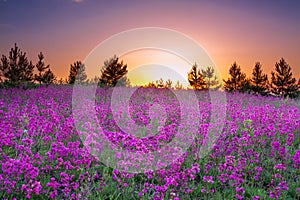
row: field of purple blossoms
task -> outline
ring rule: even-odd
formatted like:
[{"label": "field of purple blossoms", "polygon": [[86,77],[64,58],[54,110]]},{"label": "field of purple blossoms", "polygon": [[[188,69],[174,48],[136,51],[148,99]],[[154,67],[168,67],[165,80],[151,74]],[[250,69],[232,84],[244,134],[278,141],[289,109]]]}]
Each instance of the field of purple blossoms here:
[{"label": "field of purple blossoms", "polygon": [[[300,199],[300,134],[299,103],[293,100],[284,100],[273,97],[262,97],[245,94],[226,94],[227,104],[214,105],[221,109],[226,107],[226,116],[222,129],[211,150],[204,156],[199,154],[199,149],[205,140],[210,126],[218,126],[218,120],[211,119],[212,104],[208,92],[197,92],[200,113],[196,114],[191,110],[186,113],[180,113],[180,105],[172,93],[166,89],[138,89],[132,98],[129,108],[132,121],[139,126],[146,126],[153,118],[158,120],[154,123],[157,127],[149,127],[160,131],[157,135],[147,136],[147,130],[139,137],[126,134],[126,127],[120,128],[112,116],[110,105],[110,90],[98,89],[96,93],[95,110],[104,135],[115,145],[119,146],[128,151],[140,151],[145,153],[158,150],[162,144],[167,144],[172,140],[184,117],[188,117],[199,124],[195,140],[183,154],[175,159],[168,165],[155,170],[147,170],[143,173],[131,173],[107,166],[95,156],[91,155],[89,146],[80,137],[83,132],[93,131],[90,124],[85,123],[83,129],[76,129],[72,112],[72,96],[73,88],[69,86],[54,86],[46,88],[42,86],[32,90],[10,89],[0,89],[0,199],[256,199]],[[162,114],[158,112],[149,112],[149,105],[155,103],[166,109],[165,119],[161,119]],[[121,119],[124,108],[123,104],[118,104]],[[188,102],[188,94],[195,91],[185,91]],[[88,100],[83,94],[82,101]]]}]

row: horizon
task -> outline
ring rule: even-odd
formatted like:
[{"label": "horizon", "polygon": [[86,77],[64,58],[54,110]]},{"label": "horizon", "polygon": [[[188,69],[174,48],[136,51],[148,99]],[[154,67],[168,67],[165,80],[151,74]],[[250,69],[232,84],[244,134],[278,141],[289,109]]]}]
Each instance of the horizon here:
[{"label": "horizon", "polygon": [[[250,78],[255,62],[261,62],[263,71],[270,77],[271,71],[275,70],[275,63],[284,58],[291,67],[294,76],[298,79],[300,72],[300,61],[297,54],[300,50],[300,26],[300,14],[297,10],[300,4],[299,2],[268,1],[260,2],[243,2],[229,1],[225,3],[220,1],[209,2],[201,1],[173,2],[169,1],[161,2],[156,1],[150,2],[143,2],[133,1],[124,3],[120,1],[108,2],[87,0],[75,1],[70,0],[41,2],[36,0],[21,2],[9,0],[0,2],[1,11],[0,16],[0,31],[1,39],[0,54],[6,55],[16,42],[22,51],[27,53],[28,59],[36,63],[38,53],[43,52],[45,59],[45,64],[49,64],[55,75],[59,78],[67,78],[71,64],[78,60],[83,61],[86,57],[97,45],[113,35],[130,29],[142,27],[159,27],[171,29],[182,33],[192,38],[204,48],[214,62],[221,75],[222,79],[227,79],[230,66],[235,62],[239,65],[244,73]],[[138,60],[131,58],[127,60],[126,56],[122,60],[128,64],[128,70],[132,70],[131,65],[140,62],[145,62],[146,57]],[[9,16],[16,10],[18,16],[14,19]],[[158,75],[157,80],[162,77]],[[155,9],[155,14],[151,11]]]}]

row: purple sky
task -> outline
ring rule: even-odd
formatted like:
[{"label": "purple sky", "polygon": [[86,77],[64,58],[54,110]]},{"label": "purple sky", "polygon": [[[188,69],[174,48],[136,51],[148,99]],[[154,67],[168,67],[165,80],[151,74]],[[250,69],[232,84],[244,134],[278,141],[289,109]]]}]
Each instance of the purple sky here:
[{"label": "purple sky", "polygon": [[282,56],[291,65],[295,76],[299,78],[300,70],[300,2],[295,0],[287,1],[272,0],[268,1],[243,1],[233,0],[223,1],[219,0],[215,1],[127,1],[69,0],[0,0],[0,54],[8,55],[8,51],[16,42],[20,48],[28,54],[29,58],[35,62],[40,51],[44,52],[46,64],[49,64],[58,77],[68,77],[70,64],[77,60],[84,60],[88,53],[101,42],[109,37],[122,31],[134,28],[154,26],[172,29],[183,33],[191,37],[204,47],[216,64],[223,77],[227,77],[229,68],[235,60],[249,76],[256,61],[260,61],[265,72],[269,73],[274,69],[274,65]]}]

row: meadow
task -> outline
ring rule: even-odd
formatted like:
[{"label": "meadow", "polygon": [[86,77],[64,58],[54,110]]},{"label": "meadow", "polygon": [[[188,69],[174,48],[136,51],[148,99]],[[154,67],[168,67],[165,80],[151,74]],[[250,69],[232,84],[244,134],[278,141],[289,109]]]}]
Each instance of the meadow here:
[{"label": "meadow", "polygon": [[[169,89],[139,88],[130,99],[129,107],[121,102],[116,104],[115,111],[118,115],[114,117],[110,104],[111,90],[97,89],[94,109],[97,117],[97,123],[103,128],[102,135],[113,144],[111,148],[120,147],[133,155],[139,152],[143,155],[158,151],[178,137],[191,143],[183,153],[176,157],[170,156],[176,147],[171,146],[162,157],[169,162],[157,162],[149,157],[144,157],[143,170],[137,166],[132,166],[130,162],[137,158],[129,155],[125,163],[120,159],[113,158],[118,169],[106,163],[105,157],[97,158],[90,151],[103,151],[101,143],[90,139],[82,140],[82,134],[92,135],[97,132],[95,124],[82,123],[78,129],[75,123],[88,122],[82,114],[85,108],[72,109],[72,86],[59,86],[56,85],[29,90],[15,89],[0,89],[0,199],[174,199],[286,199],[300,199],[300,134],[299,103],[295,100],[236,93],[226,93],[226,102],[212,105],[209,93],[204,91],[197,92],[199,112],[194,110],[188,104],[184,113],[180,109],[180,102]],[[210,151],[204,154],[201,150],[205,143],[211,125],[216,130],[221,127]],[[224,121],[212,117],[213,106],[218,109],[226,109]],[[197,126],[193,141],[189,140],[192,130],[185,126],[188,121],[193,126]],[[195,91],[182,91],[186,98],[185,102],[189,102],[189,95]],[[87,102],[91,100],[82,92],[81,102]],[[140,131],[138,135],[126,134],[135,128]],[[155,110],[149,108],[153,105],[160,105]],[[142,170],[137,173],[128,169]],[[125,115],[128,108],[130,116]],[[74,111],[78,117],[74,120]]]}]

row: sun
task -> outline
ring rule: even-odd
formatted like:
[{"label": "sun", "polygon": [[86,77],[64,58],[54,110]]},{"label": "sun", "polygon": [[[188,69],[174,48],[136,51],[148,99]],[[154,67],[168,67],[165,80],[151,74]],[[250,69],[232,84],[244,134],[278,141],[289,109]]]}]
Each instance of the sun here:
[{"label": "sun", "polygon": [[174,86],[178,80],[184,87],[188,87],[187,74],[191,67],[191,63],[179,56],[171,52],[161,49],[147,48],[143,48],[132,51],[120,56],[120,60],[122,60],[127,64],[128,68],[128,72],[127,76],[130,80],[132,85],[137,86],[145,85],[150,82],[158,80],[161,78],[165,81],[169,79],[173,82]]}]

